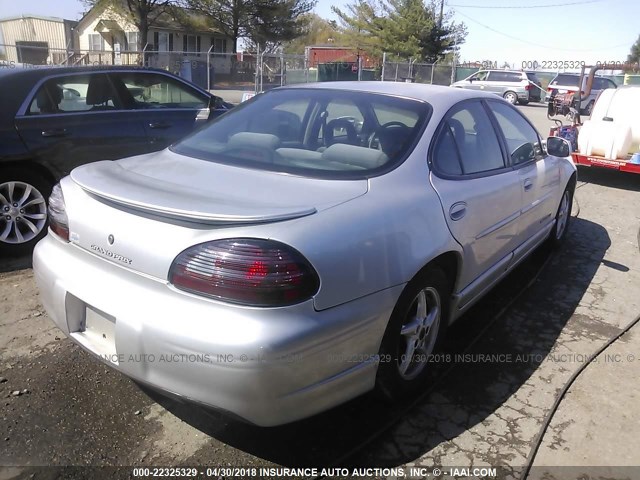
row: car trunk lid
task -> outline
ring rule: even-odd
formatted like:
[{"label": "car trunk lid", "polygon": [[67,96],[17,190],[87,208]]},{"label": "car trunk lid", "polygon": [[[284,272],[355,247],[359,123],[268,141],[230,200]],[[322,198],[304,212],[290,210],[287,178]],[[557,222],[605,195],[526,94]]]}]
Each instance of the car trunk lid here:
[{"label": "car trunk lid", "polygon": [[71,241],[82,248],[113,262],[156,277],[165,278],[172,261],[181,251],[195,244],[214,239],[235,236],[260,236],[260,225],[305,217],[365,194],[368,187],[367,180],[337,181],[300,177],[278,173],[246,169],[189,158],[166,151],[113,162],[99,162],[76,168],[63,185],[69,220]]}]

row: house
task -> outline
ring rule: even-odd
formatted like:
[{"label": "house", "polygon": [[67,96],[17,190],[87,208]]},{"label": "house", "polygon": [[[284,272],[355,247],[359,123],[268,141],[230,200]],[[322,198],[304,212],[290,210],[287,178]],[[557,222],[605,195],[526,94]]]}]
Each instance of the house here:
[{"label": "house", "polygon": [[31,64],[58,64],[63,63],[75,49],[76,45],[74,32],[77,22],[60,18],[30,15],[0,19],[0,35],[3,39],[5,56],[7,61]]},{"label": "house", "polygon": [[[143,64],[178,72],[186,65],[207,64],[207,51],[215,55],[210,56],[209,64],[217,74],[230,74],[233,42],[215,30],[201,27],[196,30],[175,19],[168,13],[162,13],[150,28],[146,39],[140,38],[140,32],[126,12],[126,8],[116,8],[112,5],[99,4],[87,12],[78,23],[76,30],[80,55],[76,62],[82,64]],[[178,13],[192,20],[198,16],[182,8]]]}]

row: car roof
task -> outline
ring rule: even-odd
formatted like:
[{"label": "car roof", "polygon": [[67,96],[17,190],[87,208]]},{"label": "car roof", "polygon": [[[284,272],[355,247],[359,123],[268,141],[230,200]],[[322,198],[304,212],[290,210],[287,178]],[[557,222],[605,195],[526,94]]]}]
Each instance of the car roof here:
[{"label": "car roof", "polygon": [[39,79],[54,74],[103,72],[106,71],[133,71],[131,70],[142,71],[169,73],[165,70],[147,67],[133,66],[115,66],[107,65],[85,66],[44,66],[24,64],[14,64],[7,66],[0,66],[0,78],[15,77],[20,77],[26,79]]},{"label": "car roof", "polygon": [[304,84],[298,84],[280,88],[285,89],[316,88],[363,92],[398,96],[428,102],[435,109],[447,109],[462,100],[477,98],[489,98],[494,99],[499,98],[495,94],[466,89],[454,88],[447,86],[432,85],[416,83],[369,81],[340,81],[336,82],[323,82]]}]

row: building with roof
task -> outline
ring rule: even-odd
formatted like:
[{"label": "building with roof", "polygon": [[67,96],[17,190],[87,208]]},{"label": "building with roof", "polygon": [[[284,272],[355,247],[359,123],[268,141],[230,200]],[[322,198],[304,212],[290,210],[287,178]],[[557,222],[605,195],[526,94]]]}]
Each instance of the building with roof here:
[{"label": "building with roof", "polygon": [[62,63],[76,48],[75,28],[78,22],[55,17],[48,17],[28,14],[16,17],[11,17],[0,19],[0,30],[4,45],[2,49],[5,54],[7,61],[31,64]]},{"label": "building with roof", "polygon": [[[139,30],[126,13],[125,7],[117,8],[112,5],[98,4],[88,11],[78,23],[76,30],[79,49],[85,59],[90,58],[89,62],[79,59],[80,63],[131,63],[128,59],[124,62],[118,57],[129,52],[144,52],[145,63],[154,66],[174,70],[182,62],[206,62],[206,52],[216,53],[211,59],[215,69],[221,73],[230,70],[233,42],[213,29],[205,27],[205,22],[198,21],[197,15],[183,9],[178,11],[181,17],[192,21],[181,21],[166,12],[160,14],[149,30],[147,38],[141,38]],[[192,25],[204,25],[197,28]]]}]

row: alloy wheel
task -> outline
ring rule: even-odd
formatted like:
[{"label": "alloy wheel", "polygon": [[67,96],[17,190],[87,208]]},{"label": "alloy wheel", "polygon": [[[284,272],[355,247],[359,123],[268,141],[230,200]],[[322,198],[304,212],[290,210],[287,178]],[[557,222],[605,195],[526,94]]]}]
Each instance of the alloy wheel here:
[{"label": "alloy wheel", "polygon": [[510,103],[515,105],[517,102],[517,96],[516,94],[512,92],[508,92],[504,97]]},{"label": "alloy wheel", "polygon": [[442,310],[440,296],[437,290],[432,287],[427,287],[419,292],[414,299],[402,325],[400,333],[400,343],[398,351],[400,355],[397,361],[399,375],[406,380],[411,380],[419,376],[426,367],[429,355],[433,352],[439,332]]},{"label": "alloy wheel", "polygon": [[556,232],[556,239],[559,240],[561,239],[566,229],[569,214],[570,196],[570,191],[565,191],[562,198],[558,213]]},{"label": "alloy wheel", "polygon": [[45,198],[40,191],[28,183],[17,181],[11,181],[0,184],[0,242],[11,244],[21,244],[31,241],[40,234],[45,227],[47,218]]}]

